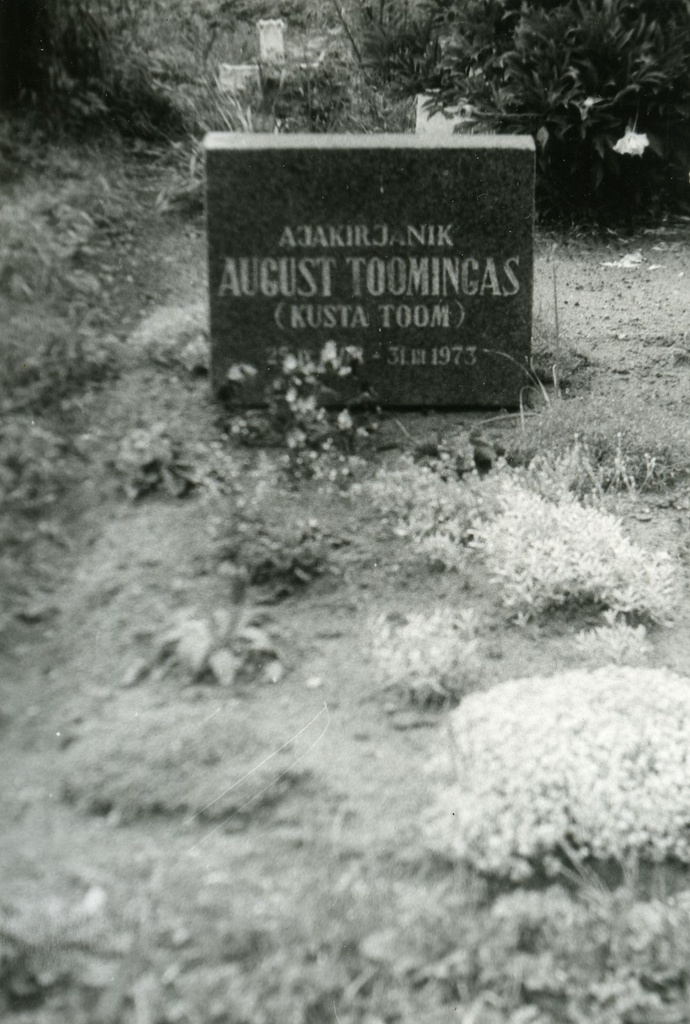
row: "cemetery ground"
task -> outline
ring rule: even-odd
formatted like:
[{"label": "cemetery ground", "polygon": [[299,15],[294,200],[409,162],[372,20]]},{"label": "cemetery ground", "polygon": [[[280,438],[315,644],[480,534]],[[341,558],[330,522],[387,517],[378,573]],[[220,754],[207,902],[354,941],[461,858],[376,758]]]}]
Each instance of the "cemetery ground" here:
[{"label": "cemetery ground", "polygon": [[[7,1019],[36,1024],[210,1024],[214,1022],[556,1022],[581,1020],[677,1024],[688,1020],[687,953],[690,937],[637,882],[618,888],[586,876],[570,888],[492,886],[429,847],[422,822],[435,794],[427,765],[443,745],[448,711],[467,692],[521,677],[630,660],[687,673],[690,657],[688,582],[690,468],[688,296],[690,223],[680,218],[633,235],[537,233],[534,368],[525,415],[382,413],[370,434],[318,458],[312,478],[285,471],[285,445],[245,444],[230,433],[231,416],[212,400],[205,372],[205,254],[201,210],[158,205],[173,172],[157,150],[64,146],[23,153],[24,171],[2,164],[0,318],[3,324],[1,676],[3,889],[0,904],[0,1003]],[[478,552],[463,547],[454,570],[424,552],[391,504],[385,515],[369,481],[408,458],[404,489],[430,466],[455,500],[499,474],[497,451],[513,458],[562,453],[576,435],[588,443],[595,480],[585,500],[620,517],[631,540],[650,551],[667,550],[680,582],[669,624],[608,626],[591,605],[515,617]],[[404,644],[385,632],[444,607],[460,617],[462,662],[436,688],[386,674]]]}]

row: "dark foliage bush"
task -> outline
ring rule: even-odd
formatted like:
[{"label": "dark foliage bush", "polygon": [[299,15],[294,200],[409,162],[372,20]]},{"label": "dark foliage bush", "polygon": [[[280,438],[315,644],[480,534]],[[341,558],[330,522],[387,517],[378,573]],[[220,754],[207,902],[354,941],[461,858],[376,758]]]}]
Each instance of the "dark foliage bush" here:
[{"label": "dark foliage bush", "polygon": [[2,99],[10,103],[29,103],[52,114],[54,127],[73,129],[80,126],[113,127],[126,134],[151,136],[174,134],[183,128],[183,116],[173,99],[155,80],[149,54],[137,37],[137,25],[141,16],[132,0],[1,0],[4,70]]},{"label": "dark foliage bush", "polygon": [[291,69],[289,74],[281,75],[279,82],[264,81],[264,92],[266,100],[281,125],[283,131],[331,132],[337,129],[338,122],[349,107],[351,91],[352,68],[339,61],[330,59],[317,65]]},{"label": "dark foliage bush", "polygon": [[[580,215],[584,211],[605,219],[655,211],[670,202],[690,202],[690,0],[434,0],[434,27],[445,38],[440,66],[439,104],[469,103],[474,109],[479,129],[532,134],[537,141],[538,201],[542,212]],[[628,129],[647,136],[648,144],[641,157],[615,151],[614,147]],[[438,73],[426,84],[438,87]]]},{"label": "dark foliage bush", "polygon": [[412,94],[430,86],[438,74],[441,55],[434,17],[429,8],[395,0],[379,0],[372,2],[360,0],[358,16],[359,55],[364,66],[373,71],[385,81],[399,83],[405,92]]}]

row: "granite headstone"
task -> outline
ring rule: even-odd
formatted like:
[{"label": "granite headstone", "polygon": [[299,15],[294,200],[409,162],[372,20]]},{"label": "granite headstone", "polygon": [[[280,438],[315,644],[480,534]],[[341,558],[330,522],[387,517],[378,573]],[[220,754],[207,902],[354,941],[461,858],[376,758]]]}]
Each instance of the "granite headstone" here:
[{"label": "granite headstone", "polygon": [[352,388],[369,389],[381,405],[392,407],[515,407],[527,379],[531,334],[533,259],[534,148],[531,138],[518,136],[304,135],[212,133],[206,137],[207,220],[213,386],[222,391],[233,368],[248,364],[258,372],[236,397],[247,404],[258,404],[277,358],[286,351],[300,358],[317,355],[327,343],[361,349],[362,361],[355,378],[342,379],[342,399],[352,398]]}]

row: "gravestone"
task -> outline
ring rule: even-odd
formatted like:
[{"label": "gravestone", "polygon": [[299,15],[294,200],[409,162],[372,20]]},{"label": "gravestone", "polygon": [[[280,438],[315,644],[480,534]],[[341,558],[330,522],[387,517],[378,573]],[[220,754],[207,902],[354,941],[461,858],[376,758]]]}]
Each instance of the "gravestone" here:
[{"label": "gravestone", "polygon": [[261,87],[260,70],[258,64],[245,64],[239,65],[223,64],[219,66],[218,77],[218,91],[238,94],[248,91],[259,91]]},{"label": "gravestone", "polygon": [[472,117],[459,108],[448,108],[431,112],[429,108],[429,103],[432,97],[428,94],[418,94],[416,98],[415,123],[415,134],[420,135],[436,134],[447,135],[452,134],[457,131],[461,132],[469,129],[473,122]]},{"label": "gravestone", "polygon": [[285,60],[284,35],[286,24],[283,19],[262,19],[257,22],[259,34],[260,62],[265,63],[280,63]]},{"label": "gravestone", "polygon": [[369,389],[381,405],[392,407],[515,407],[525,383],[530,351],[533,263],[534,147],[531,138],[514,136],[278,135],[212,133],[205,138],[212,378],[215,390],[221,390],[243,364],[258,371],[250,384],[239,389],[238,401],[259,404],[273,367],[286,351],[301,359],[318,356],[325,345],[362,350],[357,373],[338,381],[337,398],[348,400],[355,390]]}]

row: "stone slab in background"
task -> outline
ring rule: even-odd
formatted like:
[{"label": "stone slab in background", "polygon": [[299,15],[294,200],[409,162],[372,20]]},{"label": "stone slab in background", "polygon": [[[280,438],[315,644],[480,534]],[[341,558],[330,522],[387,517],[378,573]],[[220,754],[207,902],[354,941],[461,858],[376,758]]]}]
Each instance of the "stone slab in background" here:
[{"label": "stone slab in background", "polygon": [[260,70],[258,64],[245,64],[241,65],[221,64],[218,70],[218,91],[236,94],[250,90],[260,90],[261,86]]},{"label": "stone slab in background", "polygon": [[433,112],[429,111],[429,103],[432,98],[429,94],[418,94],[416,98],[415,121],[415,134],[420,135],[451,135],[456,132],[468,131],[473,122],[473,118],[459,108],[449,108]]},{"label": "stone slab in background", "polygon": [[249,363],[259,371],[251,387],[242,389],[241,401],[259,404],[272,362],[280,351],[318,354],[326,342],[363,348],[359,380],[343,379],[342,400],[352,398],[352,388],[369,387],[382,405],[393,407],[516,407],[530,354],[533,260],[534,145],[530,138],[513,136],[309,135],[212,134],[206,137],[207,216],[213,385],[221,391],[232,366]]}]

